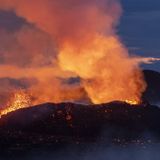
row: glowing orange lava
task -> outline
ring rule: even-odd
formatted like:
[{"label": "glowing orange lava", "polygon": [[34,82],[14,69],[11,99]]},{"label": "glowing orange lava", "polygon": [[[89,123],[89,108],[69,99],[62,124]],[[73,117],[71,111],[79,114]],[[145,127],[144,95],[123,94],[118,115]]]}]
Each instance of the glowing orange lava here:
[{"label": "glowing orange lava", "polygon": [[1,116],[5,115],[9,113],[17,110],[22,108],[26,108],[30,106],[31,104],[30,96],[25,92],[21,90],[21,91],[15,93],[14,95],[8,103],[6,107],[5,108],[1,110],[0,115]]},{"label": "glowing orange lava", "polygon": [[[20,91],[15,93],[14,95],[8,103],[6,107],[0,111],[0,117],[4,115],[6,115],[11,112],[15,111],[19,109],[26,108],[30,107],[32,105],[31,100],[30,94],[29,96],[26,92],[25,92],[21,90]],[[125,102],[131,105],[137,105],[141,102],[134,100],[125,100]]]},{"label": "glowing orange lava", "polygon": [[140,104],[140,102],[135,100],[125,100],[125,102],[131,105],[136,105]]}]

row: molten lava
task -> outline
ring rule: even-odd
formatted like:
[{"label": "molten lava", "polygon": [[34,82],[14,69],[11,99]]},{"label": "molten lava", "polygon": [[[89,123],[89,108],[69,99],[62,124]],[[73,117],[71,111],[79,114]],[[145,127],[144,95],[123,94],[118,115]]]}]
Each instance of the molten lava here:
[{"label": "molten lava", "polygon": [[125,102],[131,105],[137,105],[141,103],[139,101],[131,100],[125,100]]},{"label": "molten lava", "polygon": [[22,108],[26,108],[30,106],[31,104],[30,96],[28,94],[21,90],[21,91],[15,93],[13,97],[11,98],[10,102],[8,102],[7,106],[3,109],[0,111],[0,116],[5,115],[9,113],[17,110]]}]

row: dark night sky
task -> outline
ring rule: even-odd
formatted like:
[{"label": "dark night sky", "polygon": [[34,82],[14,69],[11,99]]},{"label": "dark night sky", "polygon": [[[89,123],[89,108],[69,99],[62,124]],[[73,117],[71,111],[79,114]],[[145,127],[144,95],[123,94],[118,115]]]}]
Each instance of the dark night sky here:
[{"label": "dark night sky", "polygon": [[[139,55],[143,56],[147,56],[160,57],[160,0],[121,0],[122,2],[123,7],[124,11],[119,28],[119,35],[120,33],[122,39],[127,46],[131,49],[131,51]],[[156,63],[152,65],[146,65],[142,67],[154,69],[155,70],[160,71],[160,63]]]},{"label": "dark night sky", "polygon": [[[121,19],[120,24],[118,28],[119,35],[121,36],[122,40],[132,52],[142,56],[147,56],[160,57],[160,0],[121,0],[123,8],[123,15]],[[22,25],[26,22],[22,18],[18,18],[12,13],[8,13],[0,12],[0,24],[1,28],[6,27],[4,28],[8,28],[9,31],[18,29]],[[143,66],[143,67],[160,71],[160,62],[151,65],[147,65]]]}]

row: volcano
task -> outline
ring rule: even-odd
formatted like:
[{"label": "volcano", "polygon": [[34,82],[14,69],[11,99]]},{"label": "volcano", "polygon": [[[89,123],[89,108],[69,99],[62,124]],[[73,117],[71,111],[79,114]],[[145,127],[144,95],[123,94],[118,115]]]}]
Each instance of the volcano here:
[{"label": "volcano", "polygon": [[140,145],[144,147],[149,143],[160,143],[160,108],[149,104],[145,103],[138,105],[130,105],[126,103],[122,102],[112,102],[107,104],[95,105],[88,105],[69,103],[65,103],[57,104],[49,103],[43,104],[28,108],[18,110],[1,117],[0,122],[0,156],[7,156],[24,154],[35,149],[42,149],[46,148],[54,151],[64,148],[65,146],[72,145],[84,147],[88,144],[98,145],[99,141],[105,142],[105,145],[126,145],[131,144]]},{"label": "volcano", "polygon": [[0,119],[0,159],[18,159],[24,159],[24,157],[30,153],[34,153],[38,151],[38,153],[48,152],[48,151],[57,153],[71,146],[78,149],[78,154],[82,150],[89,150],[91,145],[96,148],[100,145],[104,145],[108,147],[112,146],[127,147],[131,145],[137,146],[141,148],[145,148],[151,145],[160,144],[160,109],[158,106],[150,104],[158,104],[160,98],[158,94],[160,90],[159,86],[160,74],[157,72],[149,70],[144,70],[143,73],[147,84],[147,88],[143,95],[143,103],[137,105],[133,105],[123,102],[118,101],[96,105],[89,105],[73,103],[61,103],[57,104],[53,103],[47,103],[16,110],[4,115]]}]

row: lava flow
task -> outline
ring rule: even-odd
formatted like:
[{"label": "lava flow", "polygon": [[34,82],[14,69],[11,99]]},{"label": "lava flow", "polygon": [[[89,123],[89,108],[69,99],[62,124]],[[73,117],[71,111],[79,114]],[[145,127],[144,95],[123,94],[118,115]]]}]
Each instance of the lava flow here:
[{"label": "lava flow", "polygon": [[132,100],[125,100],[125,102],[131,105],[136,105],[140,104],[140,101]]},{"label": "lava flow", "polygon": [[0,117],[9,113],[17,110],[22,108],[26,108],[31,106],[31,102],[30,97],[28,94],[21,90],[21,91],[15,93],[13,97],[11,99],[6,106],[5,108],[0,111]]},{"label": "lava flow", "polygon": [[[4,115],[6,115],[11,112],[13,112],[20,109],[24,108],[28,108],[31,107],[32,103],[31,98],[31,96],[24,91],[20,90],[20,91],[15,93],[13,97],[11,99],[6,106],[5,108],[0,111],[0,117]],[[139,104],[139,102],[137,101],[126,100],[123,102],[127,102],[126,103],[131,105],[135,105],[135,106]]]}]

